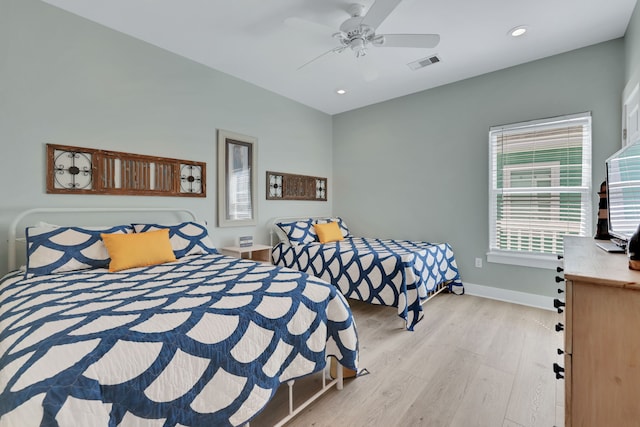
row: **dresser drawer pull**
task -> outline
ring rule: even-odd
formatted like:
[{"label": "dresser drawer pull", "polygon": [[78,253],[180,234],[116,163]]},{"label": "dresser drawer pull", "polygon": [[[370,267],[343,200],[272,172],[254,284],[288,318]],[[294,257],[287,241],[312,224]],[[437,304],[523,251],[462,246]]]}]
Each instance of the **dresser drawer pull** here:
[{"label": "dresser drawer pull", "polygon": [[555,278],[556,283],[559,283],[565,280],[563,277],[557,276]]},{"label": "dresser drawer pull", "polygon": [[557,350],[557,354],[560,355],[564,354],[564,351],[562,349],[558,348]]},{"label": "dresser drawer pull", "polygon": [[554,308],[556,308],[558,312],[559,313],[563,313],[563,310],[560,308],[565,306],[565,303],[561,301],[558,299],[554,299]]},{"label": "dresser drawer pull", "polygon": [[564,325],[561,323],[557,323],[555,326],[556,333],[557,332],[564,331]]},{"label": "dresser drawer pull", "polygon": [[554,363],[553,366],[553,370],[556,375],[556,379],[564,379],[564,375],[561,374],[565,372],[565,369],[556,363]]},{"label": "dresser drawer pull", "polygon": [[561,267],[559,265],[556,269],[557,272],[559,273],[564,271],[565,270]]},{"label": "dresser drawer pull", "polygon": [[560,288],[557,289],[558,294],[560,294],[564,292],[564,290]]}]

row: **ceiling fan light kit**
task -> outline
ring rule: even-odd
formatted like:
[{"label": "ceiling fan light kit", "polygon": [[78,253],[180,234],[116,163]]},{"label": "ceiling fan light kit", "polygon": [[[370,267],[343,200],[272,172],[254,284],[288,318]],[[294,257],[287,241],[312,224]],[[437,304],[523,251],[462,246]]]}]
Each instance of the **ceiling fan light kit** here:
[{"label": "ceiling fan light kit", "polygon": [[363,57],[367,54],[369,46],[382,47],[434,48],[439,42],[440,36],[436,34],[376,34],[375,30],[393,11],[402,0],[377,0],[369,9],[366,15],[363,15],[364,5],[355,3],[348,6],[347,11],[350,17],[341,24],[338,31],[332,35],[339,40],[340,46],[335,47],[302,65],[299,69],[332,52],[341,53],[348,47],[352,50],[357,58]]}]

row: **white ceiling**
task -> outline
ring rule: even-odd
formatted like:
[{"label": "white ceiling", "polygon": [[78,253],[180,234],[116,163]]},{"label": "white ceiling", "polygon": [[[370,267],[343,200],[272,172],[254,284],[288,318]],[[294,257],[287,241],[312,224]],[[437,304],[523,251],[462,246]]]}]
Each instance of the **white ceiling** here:
[{"label": "white ceiling", "polygon": [[[438,33],[442,38],[435,49],[371,47],[367,56],[357,59],[349,49],[341,53],[331,53],[298,70],[301,65],[338,45],[332,35],[349,16],[344,9],[353,1],[345,0],[42,0],[73,13],[239,78],[329,114],[335,114],[478,75],[623,36],[637,0],[403,0],[377,30],[377,34],[412,33]],[[438,53],[441,62],[413,72],[406,64]],[[519,39],[508,36],[508,30],[519,25],[526,25],[530,31]],[[368,9],[374,0],[359,0]],[[348,90],[345,95],[335,94],[338,88]]]}]

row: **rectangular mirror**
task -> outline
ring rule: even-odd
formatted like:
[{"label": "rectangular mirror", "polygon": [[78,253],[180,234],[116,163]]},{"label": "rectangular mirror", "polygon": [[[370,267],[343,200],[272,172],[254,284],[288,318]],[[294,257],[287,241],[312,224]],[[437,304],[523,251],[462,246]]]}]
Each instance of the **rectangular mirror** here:
[{"label": "rectangular mirror", "polygon": [[256,225],[257,194],[256,189],[257,177],[255,164],[257,155],[256,138],[219,129],[218,134],[218,226],[223,227]]}]

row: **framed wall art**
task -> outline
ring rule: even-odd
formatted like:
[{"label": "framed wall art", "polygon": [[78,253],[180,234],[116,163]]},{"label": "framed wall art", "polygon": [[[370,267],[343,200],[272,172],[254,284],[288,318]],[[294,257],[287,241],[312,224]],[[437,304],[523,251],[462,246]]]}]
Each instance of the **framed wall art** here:
[{"label": "framed wall art", "polygon": [[304,200],[327,201],[327,178],[268,171],[266,173],[266,200]]},{"label": "framed wall art", "polygon": [[68,194],[100,194],[123,195],[170,196],[206,197],[206,163],[176,159],[72,146],[47,144],[47,178],[46,187],[47,193]]}]

